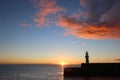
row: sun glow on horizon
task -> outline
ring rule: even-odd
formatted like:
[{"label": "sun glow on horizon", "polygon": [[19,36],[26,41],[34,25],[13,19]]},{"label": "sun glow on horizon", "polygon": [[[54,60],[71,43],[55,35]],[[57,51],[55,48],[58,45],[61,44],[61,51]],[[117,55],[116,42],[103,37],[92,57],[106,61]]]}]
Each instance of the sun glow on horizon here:
[{"label": "sun glow on horizon", "polygon": [[65,62],[60,62],[60,65],[65,66],[63,65],[67,65],[67,63]]}]

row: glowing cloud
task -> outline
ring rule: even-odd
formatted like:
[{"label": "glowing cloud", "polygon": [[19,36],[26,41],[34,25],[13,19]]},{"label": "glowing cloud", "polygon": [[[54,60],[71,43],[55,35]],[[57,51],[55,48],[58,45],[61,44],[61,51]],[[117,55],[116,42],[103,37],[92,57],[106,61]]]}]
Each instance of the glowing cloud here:
[{"label": "glowing cloud", "polygon": [[[78,38],[91,39],[120,39],[120,14],[120,1],[118,0],[80,0],[80,8],[78,8],[78,12],[75,12],[73,9],[73,13],[69,13],[69,10],[67,13],[67,9],[63,16],[60,12],[66,10],[62,8],[63,7],[57,5],[56,2],[56,0],[34,0],[36,1],[35,4],[38,11],[37,10],[37,14],[34,20],[37,24],[37,26],[45,25],[49,25],[47,24],[52,22],[50,21],[54,21],[51,23],[55,23],[57,26],[62,27],[66,29],[65,36],[68,35],[72,35]],[[51,18],[55,18],[54,20]],[[57,17],[57,21],[56,19]]]},{"label": "glowing cloud", "polygon": [[85,0],[85,2],[81,1],[82,4],[84,4],[84,7],[88,9],[84,10],[82,10],[80,11],[82,12],[77,15],[73,15],[73,14],[65,16],[59,16],[58,19],[57,25],[62,27],[66,29],[65,35],[73,35],[79,38],[92,39],[120,39],[120,14],[119,16],[120,12],[120,1],[114,0],[104,0],[100,1],[96,0],[89,1],[91,0]]},{"label": "glowing cloud", "polygon": [[36,17],[35,16],[34,20],[37,24],[37,26],[46,25],[49,23],[50,23],[50,20],[46,17],[49,17],[49,15],[53,16],[52,15],[57,13],[61,11],[65,11],[64,10],[62,7],[58,6],[56,6],[56,0],[38,0],[40,1],[36,1],[36,3],[35,3],[38,10]]}]

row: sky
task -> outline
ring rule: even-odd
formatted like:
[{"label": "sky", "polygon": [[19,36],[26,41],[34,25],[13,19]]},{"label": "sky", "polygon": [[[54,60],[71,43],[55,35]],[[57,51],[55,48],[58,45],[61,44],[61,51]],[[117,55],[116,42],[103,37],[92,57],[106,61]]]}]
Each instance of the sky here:
[{"label": "sky", "polygon": [[62,62],[69,64],[78,64],[85,63],[85,52],[88,51],[90,60],[91,63],[116,62],[120,62],[120,0],[0,0],[0,64],[54,64],[58,64]]}]

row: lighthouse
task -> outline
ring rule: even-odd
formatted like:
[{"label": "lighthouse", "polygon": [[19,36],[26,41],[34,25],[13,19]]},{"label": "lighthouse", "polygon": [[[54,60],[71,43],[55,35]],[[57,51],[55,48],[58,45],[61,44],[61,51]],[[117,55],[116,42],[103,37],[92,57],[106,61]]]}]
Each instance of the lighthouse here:
[{"label": "lighthouse", "polygon": [[89,64],[89,56],[87,50],[85,54],[86,64]]}]

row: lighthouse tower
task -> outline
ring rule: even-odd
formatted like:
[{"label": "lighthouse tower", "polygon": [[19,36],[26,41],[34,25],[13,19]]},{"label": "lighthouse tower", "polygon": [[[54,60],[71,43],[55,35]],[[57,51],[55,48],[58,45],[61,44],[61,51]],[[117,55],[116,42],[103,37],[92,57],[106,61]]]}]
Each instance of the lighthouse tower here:
[{"label": "lighthouse tower", "polygon": [[89,56],[87,51],[86,50],[85,56],[86,60],[86,64],[89,64]]}]

